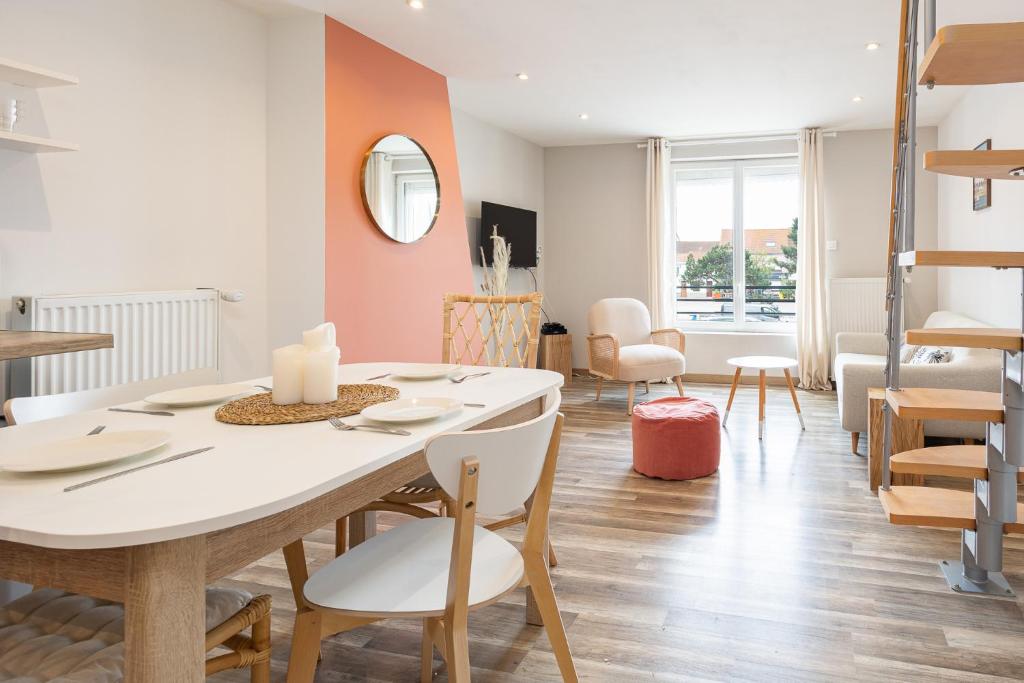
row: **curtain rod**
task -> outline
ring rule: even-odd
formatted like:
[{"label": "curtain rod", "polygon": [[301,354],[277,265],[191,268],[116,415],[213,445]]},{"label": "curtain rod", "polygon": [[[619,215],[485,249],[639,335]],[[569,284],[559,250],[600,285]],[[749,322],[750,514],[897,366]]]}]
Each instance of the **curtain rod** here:
[{"label": "curtain rod", "polygon": [[[699,138],[682,139],[669,141],[669,147],[697,146],[715,144],[752,143],[797,140],[799,139],[799,133],[787,133],[785,134],[778,134],[757,136],[739,137]],[[833,138],[838,136],[838,131],[825,131],[822,136]],[[647,143],[638,143],[637,148],[645,148]]]}]

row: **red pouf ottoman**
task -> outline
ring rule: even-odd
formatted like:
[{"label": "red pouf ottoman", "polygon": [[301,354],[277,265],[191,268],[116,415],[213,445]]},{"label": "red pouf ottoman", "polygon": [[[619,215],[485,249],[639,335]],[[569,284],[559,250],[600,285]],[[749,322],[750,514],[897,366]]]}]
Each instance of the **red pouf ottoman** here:
[{"label": "red pouf ottoman", "polygon": [[720,420],[718,411],[711,403],[692,397],[672,397],[659,399],[637,406],[634,410],[632,418],[633,456],[634,469],[645,476],[673,480],[695,479],[713,474],[718,468],[720,460]]}]

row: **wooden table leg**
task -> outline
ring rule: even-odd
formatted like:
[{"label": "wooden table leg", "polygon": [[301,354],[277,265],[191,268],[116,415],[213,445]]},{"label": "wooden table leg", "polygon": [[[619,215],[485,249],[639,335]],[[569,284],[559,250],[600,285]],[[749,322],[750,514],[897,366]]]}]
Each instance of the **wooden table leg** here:
[{"label": "wooden table leg", "polygon": [[789,368],[784,368],[783,370],[789,390],[802,430],[806,430],[805,425],[802,415],[795,388]]},{"label": "wooden table leg", "polygon": [[735,395],[740,378],[742,370],[741,368],[737,367],[735,371],[724,417],[722,421],[722,426],[725,427],[732,407]]},{"label": "wooden table leg", "polygon": [[370,538],[376,535],[376,512],[372,511],[362,511],[352,513],[349,517],[349,547],[350,549]]},{"label": "wooden table leg", "polygon": [[201,683],[205,678],[205,597],[206,545],[204,536],[176,540],[127,548],[125,600],[125,683]]},{"label": "wooden table leg", "polygon": [[759,373],[759,440],[763,439],[763,435],[765,424],[765,407],[766,385],[766,371],[762,369]]}]

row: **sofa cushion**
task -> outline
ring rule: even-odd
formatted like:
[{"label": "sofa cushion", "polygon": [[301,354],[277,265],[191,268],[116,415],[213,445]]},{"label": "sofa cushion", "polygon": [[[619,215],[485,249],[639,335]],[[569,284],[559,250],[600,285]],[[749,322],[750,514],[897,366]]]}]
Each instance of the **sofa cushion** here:
[{"label": "sofa cushion", "polygon": [[685,358],[678,350],[664,346],[652,344],[638,344],[630,346],[621,347],[619,353],[619,366],[618,379],[625,381],[638,381],[651,380],[685,374]]}]

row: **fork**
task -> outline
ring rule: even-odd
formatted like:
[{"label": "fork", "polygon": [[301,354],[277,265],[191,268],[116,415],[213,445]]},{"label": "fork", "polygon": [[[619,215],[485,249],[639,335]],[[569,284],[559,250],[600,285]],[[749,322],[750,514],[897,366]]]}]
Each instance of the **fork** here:
[{"label": "fork", "polygon": [[465,375],[455,378],[449,377],[449,381],[453,383],[460,384],[469,379],[479,377],[486,376],[492,373],[488,370],[487,372],[483,372]]},{"label": "fork", "polygon": [[410,436],[411,432],[403,429],[386,427],[374,425],[354,425],[343,422],[339,417],[332,417],[327,420],[335,428],[342,431],[360,430],[392,434],[406,436]]}]

